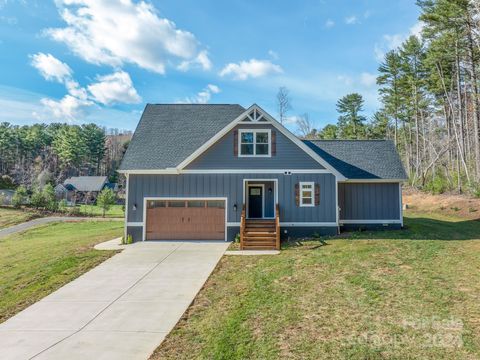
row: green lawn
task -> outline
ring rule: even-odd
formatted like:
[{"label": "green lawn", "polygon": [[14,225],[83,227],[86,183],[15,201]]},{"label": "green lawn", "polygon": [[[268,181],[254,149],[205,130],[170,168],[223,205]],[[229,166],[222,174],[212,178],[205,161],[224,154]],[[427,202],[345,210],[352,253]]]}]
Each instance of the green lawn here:
[{"label": "green lawn", "polygon": [[225,256],[180,322],[154,354],[153,359],[343,359],[480,359],[480,234],[480,222],[430,214],[408,213],[405,220],[407,230],[345,234],[343,238],[327,240],[328,245],[322,246],[316,241],[285,245],[281,255],[259,257]]},{"label": "green lawn", "polygon": [[17,209],[0,207],[0,229],[18,224],[35,218],[40,216],[39,213],[32,210],[21,210]]},{"label": "green lawn", "polygon": [[[79,205],[79,207],[80,215],[95,216],[102,216],[102,209],[99,207],[95,205]],[[122,218],[124,217],[123,206],[121,205],[113,205],[110,210],[106,212],[105,217],[114,218]]]},{"label": "green lawn", "polygon": [[53,223],[0,239],[0,323],[30,305],[92,268],[114,254],[114,251],[99,251],[92,249],[95,244],[118,237],[122,235],[123,222],[117,221],[108,221],[102,222],[88,221],[90,222],[66,223]]}]

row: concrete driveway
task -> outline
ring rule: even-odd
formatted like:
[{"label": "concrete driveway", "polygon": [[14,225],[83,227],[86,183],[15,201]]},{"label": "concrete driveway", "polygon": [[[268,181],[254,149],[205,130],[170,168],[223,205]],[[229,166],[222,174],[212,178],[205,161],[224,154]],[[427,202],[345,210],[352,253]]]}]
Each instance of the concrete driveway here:
[{"label": "concrete driveway", "polygon": [[0,325],[0,359],[70,359],[116,359],[146,359],[168,334],[188,307],[228,247],[228,242],[147,242],[130,245],[123,251]]}]

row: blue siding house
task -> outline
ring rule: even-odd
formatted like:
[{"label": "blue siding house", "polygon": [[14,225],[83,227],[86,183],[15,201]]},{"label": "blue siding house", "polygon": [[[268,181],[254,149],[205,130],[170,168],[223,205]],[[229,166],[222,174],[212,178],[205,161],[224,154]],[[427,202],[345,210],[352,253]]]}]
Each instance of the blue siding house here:
[{"label": "blue siding house", "polygon": [[127,178],[126,218],[125,233],[132,236],[135,241],[158,240],[231,240],[240,235],[242,249],[280,248],[280,238],[309,236],[315,233],[329,235],[337,234],[343,228],[399,228],[403,225],[401,193],[401,185],[406,175],[393,143],[386,140],[365,141],[339,140],[328,141],[299,139],[256,104],[246,109],[238,105],[195,105],[189,104],[148,105],[145,109],[120,168]]}]

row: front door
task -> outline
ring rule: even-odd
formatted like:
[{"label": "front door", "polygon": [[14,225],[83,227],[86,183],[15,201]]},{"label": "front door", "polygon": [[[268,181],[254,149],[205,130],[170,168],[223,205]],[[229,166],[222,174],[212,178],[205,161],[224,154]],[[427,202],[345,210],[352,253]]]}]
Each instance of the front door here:
[{"label": "front door", "polygon": [[263,202],[263,187],[259,186],[248,186],[248,218],[262,218],[263,216],[262,212]]}]

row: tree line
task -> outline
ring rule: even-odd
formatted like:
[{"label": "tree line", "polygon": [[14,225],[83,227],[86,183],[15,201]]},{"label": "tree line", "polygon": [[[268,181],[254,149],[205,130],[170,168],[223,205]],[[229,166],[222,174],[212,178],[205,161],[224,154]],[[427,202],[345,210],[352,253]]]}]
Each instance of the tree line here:
[{"label": "tree line", "polygon": [[74,125],[58,123],[18,126],[5,122],[0,124],[0,161],[1,187],[14,187],[21,184],[29,188],[38,187],[42,188],[48,183],[59,183],[71,176],[88,175],[105,175],[116,181],[116,171],[126,149],[131,133],[124,135],[115,131],[107,135],[106,130],[94,124]]},{"label": "tree line", "polygon": [[390,139],[394,141],[401,156],[411,185],[436,192],[455,190],[459,192],[468,191],[480,196],[480,2],[476,0],[418,0],[417,4],[421,11],[419,19],[424,25],[420,36],[410,36],[397,48],[387,53],[379,67],[377,80],[381,108],[369,119],[362,115],[364,102],[360,94],[348,94],[337,102],[337,109],[340,115],[336,125],[331,124],[318,131],[314,129],[307,115],[300,116],[297,123],[301,135],[305,137],[327,139]]}]

